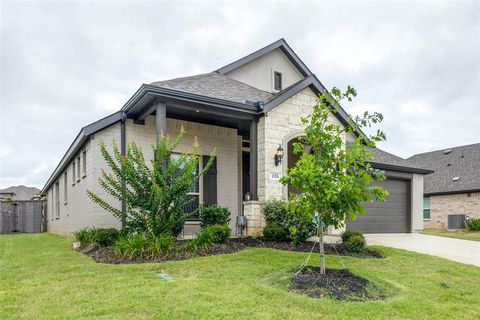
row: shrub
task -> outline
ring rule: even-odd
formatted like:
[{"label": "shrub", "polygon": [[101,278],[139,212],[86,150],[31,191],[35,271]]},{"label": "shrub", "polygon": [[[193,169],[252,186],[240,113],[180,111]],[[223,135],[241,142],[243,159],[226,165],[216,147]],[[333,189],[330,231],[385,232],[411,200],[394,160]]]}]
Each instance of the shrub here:
[{"label": "shrub", "polygon": [[97,229],[95,235],[95,243],[100,246],[104,247],[113,245],[116,242],[120,235],[120,233],[117,229],[113,228],[107,228],[103,229]]},{"label": "shrub", "polygon": [[350,252],[356,253],[360,253],[365,251],[366,249],[366,243],[365,239],[362,235],[354,234],[356,235],[351,235],[345,243],[345,245]]},{"label": "shrub", "polygon": [[344,231],[341,235],[342,242],[344,243],[348,242],[349,239],[353,236],[358,236],[362,238],[364,238],[363,234],[361,232],[357,231]]},{"label": "shrub", "polygon": [[132,233],[118,239],[115,243],[114,247],[114,251],[116,254],[125,256],[131,258],[138,257],[142,257],[146,255],[146,251],[148,239],[146,234],[142,232],[137,233]]},{"label": "shrub", "polygon": [[216,205],[212,205],[208,206],[204,206],[200,212],[200,223],[202,228],[205,228],[209,226],[216,225],[227,225],[230,220],[230,213],[228,208],[223,207]]},{"label": "shrub", "polygon": [[278,225],[274,224],[270,224],[265,227],[263,231],[263,235],[265,240],[270,241],[274,241],[278,242],[287,241],[289,233],[286,229]]},{"label": "shrub", "polygon": [[96,229],[94,228],[90,228],[86,227],[88,228],[83,228],[75,232],[74,233],[75,239],[79,242],[82,247],[90,245],[94,243],[95,243]]},{"label": "shrub", "polygon": [[156,236],[152,235],[148,237],[146,252],[148,255],[155,256],[169,252],[172,248],[173,245],[175,241],[175,239],[173,236],[166,234],[158,236]]},{"label": "shrub", "polygon": [[158,236],[151,234],[147,234],[143,232],[132,233],[118,239],[115,243],[114,250],[116,254],[132,258],[153,257],[166,253],[171,250],[175,240],[173,236],[166,234]]},{"label": "shrub", "polygon": [[226,225],[213,225],[200,230],[195,236],[195,238],[190,241],[185,245],[187,250],[195,251],[201,248],[205,249],[215,243],[221,243],[226,241],[230,236],[230,228]]},{"label": "shrub", "polygon": [[480,218],[474,219],[470,218],[466,223],[466,226],[468,231],[480,231]]},{"label": "shrub", "polygon": [[309,237],[315,234],[315,225],[310,221],[305,220],[302,216],[288,211],[286,202],[282,200],[271,200],[266,203],[264,210],[264,216],[268,226],[269,225],[275,224],[283,228],[288,231],[288,235],[295,244],[304,242]]},{"label": "shrub", "polygon": [[211,231],[214,241],[214,243],[222,243],[226,242],[226,240],[230,238],[231,232],[230,227],[225,224],[221,225],[217,224],[216,225],[212,225],[206,228],[210,233]]}]

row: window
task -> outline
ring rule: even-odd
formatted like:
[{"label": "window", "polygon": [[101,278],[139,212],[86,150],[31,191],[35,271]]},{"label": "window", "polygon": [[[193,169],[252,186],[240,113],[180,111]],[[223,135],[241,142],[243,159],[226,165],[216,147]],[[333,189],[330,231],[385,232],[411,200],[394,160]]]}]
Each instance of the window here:
[{"label": "window", "polygon": [[72,166],[72,186],[76,185],[75,184],[76,178],[76,165],[75,161],[73,161]]},{"label": "window", "polygon": [[423,206],[423,219],[425,220],[429,220],[430,218],[430,198],[428,197],[424,197]]},{"label": "window", "polygon": [[55,218],[58,219],[59,219],[60,215],[60,205],[59,188],[59,184],[58,180],[55,184],[55,195],[54,193],[55,199]]},{"label": "window", "polygon": [[[198,217],[198,213],[197,209],[198,209],[201,202],[200,195],[200,185],[201,185],[199,180],[197,180],[191,187],[189,193],[188,191],[187,196],[192,200],[185,206],[184,211],[191,214],[190,219],[197,219]],[[172,159],[177,160],[179,159],[181,155],[179,154],[172,154]],[[200,167],[200,161],[202,160],[199,160],[198,166],[196,170],[195,174],[198,174]],[[182,169],[180,166],[180,170]]]},{"label": "window", "polygon": [[282,74],[280,72],[276,72],[275,70],[274,75],[274,89],[280,91],[282,90]]},{"label": "window", "polygon": [[87,172],[86,167],[87,158],[86,155],[86,150],[83,150],[82,155],[82,174],[83,174],[82,176],[83,178],[86,177]]},{"label": "window", "polygon": [[77,159],[77,182],[79,182],[81,177],[80,173],[81,171],[80,160],[80,156],[78,156]]},{"label": "window", "polygon": [[67,179],[68,175],[66,171],[64,174],[64,204],[65,206],[68,202],[68,195],[67,191],[68,185]]}]

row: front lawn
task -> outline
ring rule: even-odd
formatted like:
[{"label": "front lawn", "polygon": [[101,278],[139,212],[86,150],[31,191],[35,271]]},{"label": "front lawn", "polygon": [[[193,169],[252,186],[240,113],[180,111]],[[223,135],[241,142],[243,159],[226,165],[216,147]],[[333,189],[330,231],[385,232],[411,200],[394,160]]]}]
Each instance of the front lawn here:
[{"label": "front lawn", "polygon": [[[395,249],[376,247],[388,257],[384,259],[363,259],[348,257],[341,258],[346,267],[356,274],[367,278],[383,288],[389,296],[386,300],[359,302],[338,301],[331,299],[314,299],[285,290],[292,270],[303,262],[307,254],[260,248],[249,248],[234,254],[212,256],[173,262],[126,265],[110,265],[96,263],[86,256],[70,249],[72,240],[48,234],[33,235],[0,235],[0,319],[48,319],[63,318],[86,319],[96,318],[109,319],[202,319],[433,319],[479,319],[480,312],[480,268],[461,264],[435,257]],[[341,260],[335,256],[327,256],[327,267],[342,268]],[[160,273],[171,275],[175,279],[169,283],[160,277]],[[316,263],[318,255],[310,262]]]},{"label": "front lawn", "polygon": [[422,233],[429,235],[446,237],[462,239],[467,240],[480,241],[480,231],[475,231],[477,232],[472,231],[462,230],[449,231],[445,229],[425,229]]}]

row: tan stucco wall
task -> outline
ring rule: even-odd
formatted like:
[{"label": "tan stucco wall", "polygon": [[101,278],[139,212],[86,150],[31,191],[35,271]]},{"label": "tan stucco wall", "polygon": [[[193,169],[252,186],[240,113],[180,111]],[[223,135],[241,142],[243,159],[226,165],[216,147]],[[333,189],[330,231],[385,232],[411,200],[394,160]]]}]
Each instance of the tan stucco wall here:
[{"label": "tan stucco wall", "polygon": [[277,49],[228,73],[226,75],[231,78],[268,92],[274,92],[273,81],[273,73],[276,71],[282,73],[283,89],[303,79],[302,75],[280,49]]},{"label": "tan stucco wall", "polygon": [[[120,222],[110,214],[91,202],[86,193],[87,189],[97,193],[101,196],[109,199],[120,208],[120,202],[113,199],[100,188],[98,181],[102,168],[108,169],[100,151],[99,145],[102,140],[107,146],[111,146],[114,141],[119,145],[120,137],[120,124],[115,124],[96,133],[86,145],[87,151],[87,176],[74,186],[68,185],[68,205],[63,205],[63,174],[60,178],[60,217],[57,221],[53,216],[53,187],[47,191],[48,207],[49,231],[56,232],[72,232],[86,226],[107,227],[120,227]],[[219,205],[229,208],[232,215],[230,226],[234,229],[236,217],[239,209],[238,200],[239,189],[238,176],[238,137],[236,129],[227,128],[171,119],[167,119],[167,133],[174,138],[183,125],[186,132],[182,141],[175,151],[182,152],[187,152],[191,150],[195,137],[198,138],[199,145],[198,152],[202,155],[209,155],[216,147],[217,165],[217,186],[218,196],[217,200]],[[150,116],[145,119],[145,125],[135,124],[129,119],[126,124],[126,137],[128,143],[134,141],[142,148],[146,159],[152,159],[152,145],[156,143],[155,117]],[[71,163],[68,167],[68,179],[71,179]]]},{"label": "tan stucco wall", "polygon": [[480,218],[480,193],[463,193],[461,194],[439,195],[430,197],[430,220],[424,220],[424,227],[427,228],[443,229],[448,227],[448,214],[465,214],[472,218]]}]

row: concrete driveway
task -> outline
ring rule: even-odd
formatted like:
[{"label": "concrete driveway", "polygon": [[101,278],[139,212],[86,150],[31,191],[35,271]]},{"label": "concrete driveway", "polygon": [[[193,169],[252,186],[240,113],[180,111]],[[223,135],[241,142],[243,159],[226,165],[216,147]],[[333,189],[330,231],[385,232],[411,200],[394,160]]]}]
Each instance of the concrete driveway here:
[{"label": "concrete driveway", "polygon": [[428,254],[445,258],[462,263],[480,266],[480,242],[474,241],[450,238],[427,235],[415,233],[411,233],[407,234],[364,234],[368,245],[379,245],[402,249]]}]

